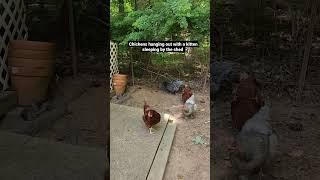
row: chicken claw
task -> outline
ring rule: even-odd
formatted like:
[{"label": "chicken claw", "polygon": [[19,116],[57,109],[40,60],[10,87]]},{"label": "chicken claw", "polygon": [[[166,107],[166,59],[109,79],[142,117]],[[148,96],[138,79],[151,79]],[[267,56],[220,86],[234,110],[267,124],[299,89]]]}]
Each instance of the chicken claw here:
[{"label": "chicken claw", "polygon": [[150,134],[154,134],[155,133],[151,130],[154,128],[149,128],[149,132]]}]

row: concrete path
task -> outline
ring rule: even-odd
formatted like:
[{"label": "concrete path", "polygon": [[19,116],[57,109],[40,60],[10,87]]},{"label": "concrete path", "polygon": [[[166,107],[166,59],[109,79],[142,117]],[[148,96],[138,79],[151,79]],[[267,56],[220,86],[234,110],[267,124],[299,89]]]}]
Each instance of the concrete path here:
[{"label": "concrete path", "polygon": [[[149,130],[146,127],[142,119],[143,112],[142,108],[135,108],[121,105],[111,104],[110,114],[111,112],[110,121],[110,135],[111,139],[110,146],[110,173],[111,171],[110,180],[144,180],[148,178],[149,173],[152,169],[153,163],[156,157],[161,140],[167,138],[163,138],[167,126],[167,122],[163,120],[163,115],[160,123],[154,127],[155,129],[155,134],[149,134]],[[158,164],[162,172],[156,177],[161,179],[165,169],[166,161]],[[172,142],[175,129],[169,132],[171,137],[168,141]],[[170,149],[166,153],[162,153],[163,159],[167,160]],[[170,148],[172,143],[168,143]],[[167,149],[169,148],[163,147]]]},{"label": "concrete path", "polygon": [[59,180],[103,180],[106,166],[106,160],[105,149],[100,149],[76,146],[53,142],[38,138],[34,138],[29,136],[20,135],[8,132],[0,131],[0,180]]}]

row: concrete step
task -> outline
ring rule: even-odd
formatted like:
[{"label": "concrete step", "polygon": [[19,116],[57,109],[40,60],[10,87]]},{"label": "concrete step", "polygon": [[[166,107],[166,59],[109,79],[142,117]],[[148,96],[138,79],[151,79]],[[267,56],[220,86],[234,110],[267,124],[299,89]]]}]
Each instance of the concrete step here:
[{"label": "concrete step", "polygon": [[155,131],[155,134],[150,134],[142,119],[143,111],[142,106],[141,108],[137,108],[121,105],[111,103],[110,114],[110,179],[113,180],[123,179],[130,180],[142,179],[155,180],[161,180],[165,171],[166,165],[173,140],[176,127],[176,124],[167,121],[163,119],[163,114],[161,114],[161,121],[153,127]]},{"label": "concrete step", "polygon": [[2,131],[0,131],[0,180],[40,180],[44,179],[49,180],[54,179],[65,180],[103,180],[105,175],[106,167],[106,156],[105,149],[101,148],[101,149],[79,146],[70,145],[56,142],[51,142],[43,139]]},{"label": "concrete step", "polygon": [[15,91],[3,91],[5,92],[0,92],[0,118],[6,115],[6,114],[10,109],[14,108],[17,104],[17,97]]}]

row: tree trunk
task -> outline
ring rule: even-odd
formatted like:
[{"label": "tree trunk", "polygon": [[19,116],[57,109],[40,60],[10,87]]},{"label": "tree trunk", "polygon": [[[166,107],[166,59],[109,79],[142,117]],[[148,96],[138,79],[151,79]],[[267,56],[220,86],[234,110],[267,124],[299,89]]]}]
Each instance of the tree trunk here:
[{"label": "tree trunk", "polygon": [[143,9],[149,5],[150,5],[149,2],[150,1],[142,0],[135,0],[136,4],[136,8],[139,9]]},{"label": "tree trunk", "polygon": [[133,70],[134,66],[134,61],[132,55],[132,49],[131,47],[131,51],[130,55],[131,53],[130,59],[131,73],[132,85],[134,86],[135,85],[134,82],[134,68]]},{"label": "tree trunk", "polygon": [[73,8],[73,4],[72,0],[68,0],[69,19],[69,24],[70,42],[71,50],[72,54],[73,76],[76,77],[77,75],[77,68],[76,47],[75,37],[74,20]]},{"label": "tree trunk", "polygon": [[106,21],[107,15],[105,11],[103,10],[105,10],[103,1],[102,0],[98,0],[98,18],[104,20],[102,21]]},{"label": "tree trunk", "polygon": [[223,39],[224,41],[223,36],[223,31],[220,35],[220,58],[223,59],[223,51],[224,53],[223,47],[224,49],[223,44],[224,46]]},{"label": "tree trunk", "polygon": [[301,97],[305,81],[308,66],[310,54],[311,53],[312,41],[314,30],[316,16],[317,6],[314,4],[311,8],[311,17],[308,29],[307,40],[305,46],[303,63],[302,64],[302,69],[301,67],[299,82],[298,87],[298,92],[297,99],[298,103],[301,99]]},{"label": "tree trunk", "polygon": [[137,0],[134,0],[134,8],[136,12],[138,9]]},{"label": "tree trunk", "polygon": [[118,0],[118,3],[119,13],[122,14],[124,13],[124,0]]}]

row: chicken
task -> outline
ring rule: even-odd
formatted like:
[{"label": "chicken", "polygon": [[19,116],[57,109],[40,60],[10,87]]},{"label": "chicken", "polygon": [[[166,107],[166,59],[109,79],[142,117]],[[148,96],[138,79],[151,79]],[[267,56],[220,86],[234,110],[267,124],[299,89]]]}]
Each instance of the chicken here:
[{"label": "chicken", "polygon": [[271,118],[270,115],[270,107],[266,105],[261,107],[259,111],[250,119],[247,121],[238,135],[237,138],[238,151],[232,154],[231,161],[233,165],[239,172],[239,176],[245,179],[256,176],[262,168],[267,167],[274,159],[277,154],[278,146],[278,136],[271,126],[269,122]]},{"label": "chicken", "polygon": [[190,87],[187,85],[186,84],[183,90],[182,96],[182,100],[184,104],[193,94]]},{"label": "chicken", "polygon": [[144,113],[143,117],[142,117],[145,124],[149,130],[150,134],[153,134],[152,129],[153,126],[160,122],[161,118],[161,115],[159,113],[152,109],[151,108],[146,102],[145,100],[144,105]]},{"label": "chicken", "polygon": [[211,97],[216,98],[221,89],[225,88],[230,90],[229,85],[231,84],[239,81],[239,76],[240,66],[238,63],[227,61],[221,61],[211,60],[210,69],[211,67],[212,76],[211,74],[210,93]]},{"label": "chicken", "polygon": [[231,107],[232,123],[234,128],[240,130],[245,122],[250,118],[256,113],[258,112],[260,108],[264,103],[260,94],[259,84],[257,82],[253,74],[243,73],[241,73],[240,82],[236,90],[234,99],[231,103]]},{"label": "chicken", "polygon": [[184,84],[184,82],[179,80],[174,80],[176,81],[164,81],[161,85],[161,89],[165,91],[169,92],[173,94],[175,94],[181,90]]},{"label": "chicken", "polygon": [[196,110],[197,110],[197,106],[195,102],[195,97],[193,94],[185,103],[183,109],[183,114],[188,117],[193,117]]}]

